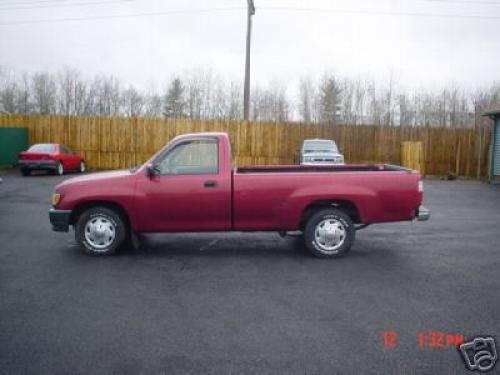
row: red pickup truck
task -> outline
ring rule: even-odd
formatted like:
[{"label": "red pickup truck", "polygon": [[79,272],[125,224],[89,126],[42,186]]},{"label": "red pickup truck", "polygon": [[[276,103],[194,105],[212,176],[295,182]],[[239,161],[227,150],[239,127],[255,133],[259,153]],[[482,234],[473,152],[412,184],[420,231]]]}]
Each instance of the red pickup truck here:
[{"label": "red pickup truck", "polygon": [[420,174],[397,166],[386,165],[278,166],[232,167],[231,146],[226,133],[199,133],[179,136],[174,139],[143,165],[135,169],[97,173],[68,179],[57,186],[52,199],[53,207],[48,214],[54,231],[68,231],[71,224],[74,228],[76,240],[86,252],[95,255],[111,255],[137,233],[160,232],[257,231],[276,231],[283,234],[289,231],[302,231],[306,246],[315,256],[335,258],[346,254],[354,242],[356,230],[373,223],[417,220],[427,220],[430,215],[428,210],[422,207],[423,185]]}]

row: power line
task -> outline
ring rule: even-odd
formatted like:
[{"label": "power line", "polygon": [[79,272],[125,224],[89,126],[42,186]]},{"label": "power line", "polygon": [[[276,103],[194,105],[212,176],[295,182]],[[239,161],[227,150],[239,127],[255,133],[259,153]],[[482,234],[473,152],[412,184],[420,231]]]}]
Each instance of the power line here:
[{"label": "power line", "polygon": [[426,0],[424,1],[431,2],[439,2],[455,4],[466,4],[485,5],[500,5],[500,1],[495,1],[475,0]]},{"label": "power line", "polygon": [[158,12],[132,13],[128,14],[95,16],[75,17],[45,19],[7,22],[0,23],[0,26],[5,26],[27,24],[54,23],[61,22],[83,21],[92,20],[115,19],[142,17],[165,16],[179,14],[177,15],[188,14],[196,14],[216,12],[233,11],[247,9],[244,7],[227,7],[225,8],[207,8],[203,9],[181,10],[177,10]]},{"label": "power line", "polygon": [[1,2],[0,5],[5,6],[9,6],[28,5],[32,4],[49,3],[61,3],[69,1],[67,0],[34,0],[36,1],[32,1],[18,2],[19,1],[13,2]]},{"label": "power line", "polygon": [[451,14],[438,13],[408,12],[375,11],[367,10],[332,9],[330,8],[313,8],[289,7],[261,6],[259,9],[275,11],[282,11],[303,12],[326,13],[351,14],[367,15],[390,16],[420,17],[451,18],[474,19],[486,19],[493,20],[500,19],[500,16],[473,15]]},{"label": "power line", "polygon": [[131,3],[137,0],[109,0],[107,1],[95,1],[87,2],[69,3],[47,4],[43,4],[31,6],[25,6],[21,7],[17,6],[13,7],[3,7],[3,4],[0,3],[0,11],[5,10],[28,10],[44,8],[65,7],[81,6],[98,5],[104,5],[118,3]]},{"label": "power line", "polygon": [[[478,19],[493,20],[500,19],[500,16],[472,15],[468,15],[436,13],[393,12],[387,11],[355,10],[343,9],[319,8],[314,8],[267,6],[263,6],[258,9],[273,11],[307,12],[322,13],[351,14],[359,15],[392,16],[417,17],[444,18]],[[141,17],[164,16],[179,14],[195,14],[215,12],[234,11],[246,9],[246,7],[227,7],[223,8],[212,8],[185,10],[175,10],[159,12],[154,12],[134,13],[115,15],[92,16],[40,19],[22,21],[4,22],[0,23],[1,26],[28,24],[53,23],[66,22],[83,21],[92,20],[115,19]]]}]

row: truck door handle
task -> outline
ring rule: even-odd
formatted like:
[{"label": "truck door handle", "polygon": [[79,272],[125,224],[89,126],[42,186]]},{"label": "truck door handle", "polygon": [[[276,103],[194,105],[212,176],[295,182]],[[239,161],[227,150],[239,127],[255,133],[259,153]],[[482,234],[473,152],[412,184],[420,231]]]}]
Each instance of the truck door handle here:
[{"label": "truck door handle", "polygon": [[212,188],[217,187],[217,182],[212,180],[208,180],[210,181],[205,181],[204,183],[204,187],[208,188]]}]

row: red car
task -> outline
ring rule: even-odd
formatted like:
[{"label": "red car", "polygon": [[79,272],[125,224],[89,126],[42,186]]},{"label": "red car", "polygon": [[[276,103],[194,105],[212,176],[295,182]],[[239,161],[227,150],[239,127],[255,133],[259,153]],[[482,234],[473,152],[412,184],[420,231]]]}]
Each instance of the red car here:
[{"label": "red car", "polygon": [[69,170],[81,172],[85,171],[86,167],[84,159],[80,156],[72,151],[68,146],[59,144],[35,144],[26,151],[20,153],[18,164],[23,175],[25,176],[29,175],[32,170],[49,170],[56,174],[63,175],[65,171]]},{"label": "red car", "polygon": [[352,247],[356,231],[369,224],[400,221],[427,220],[430,215],[428,210],[421,206],[423,195],[423,182],[418,172],[391,165],[271,166],[233,168],[229,138],[226,133],[201,133],[178,136],[142,166],[137,169],[97,173],[69,179],[56,186],[49,216],[54,231],[68,231],[71,224],[74,228],[77,242],[86,252],[96,255],[112,254],[136,233],[157,232],[256,231],[302,231],[305,244],[315,256],[332,258],[344,255]]}]

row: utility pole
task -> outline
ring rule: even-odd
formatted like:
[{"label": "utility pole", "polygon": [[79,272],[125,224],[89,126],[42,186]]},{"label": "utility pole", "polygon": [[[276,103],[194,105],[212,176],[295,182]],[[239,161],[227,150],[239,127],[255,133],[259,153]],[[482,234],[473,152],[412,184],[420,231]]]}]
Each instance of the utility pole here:
[{"label": "utility pole", "polygon": [[245,75],[244,90],[244,120],[249,120],[250,104],[250,51],[251,37],[252,21],[252,17],[255,13],[255,8],[253,0],[247,0],[248,7],[247,10],[247,24],[246,47]]}]

